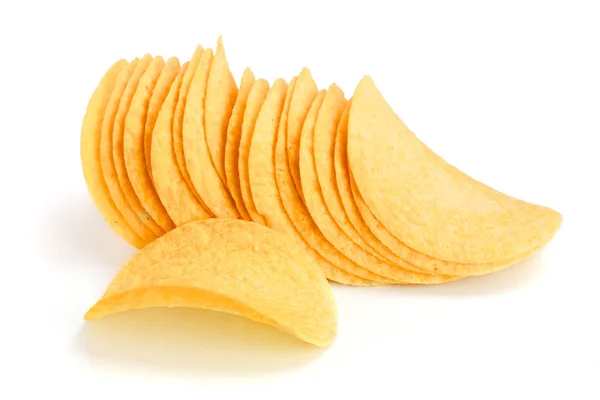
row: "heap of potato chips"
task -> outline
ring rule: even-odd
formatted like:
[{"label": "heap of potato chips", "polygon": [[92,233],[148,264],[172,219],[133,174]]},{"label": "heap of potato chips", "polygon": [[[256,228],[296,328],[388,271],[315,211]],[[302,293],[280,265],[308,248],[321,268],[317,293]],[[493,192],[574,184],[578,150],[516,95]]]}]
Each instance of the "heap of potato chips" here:
[{"label": "heap of potato chips", "polygon": [[[280,78],[270,84],[246,69],[238,87],[228,65],[220,37],[215,51],[198,46],[189,62],[147,55],[129,62],[121,59],[108,70],[90,100],[82,128],[81,157],[84,174],[93,202],[116,232],[142,251],[126,264],[103,298],[87,315],[91,318],[124,309],[160,305],[184,304],[232,312],[279,327],[313,343],[326,346],[335,330],[334,306],[324,278],[347,285],[436,284],[500,270],[525,259],[547,244],[562,224],[562,216],[554,210],[513,198],[478,182],[444,161],[413,134],[388,105],[369,76],[362,79],[349,100],[335,83],[320,91],[306,68],[288,82]],[[306,311],[325,310],[320,330],[308,321]],[[270,300],[301,314],[261,309]],[[265,287],[281,295],[281,299],[263,298]]]}]

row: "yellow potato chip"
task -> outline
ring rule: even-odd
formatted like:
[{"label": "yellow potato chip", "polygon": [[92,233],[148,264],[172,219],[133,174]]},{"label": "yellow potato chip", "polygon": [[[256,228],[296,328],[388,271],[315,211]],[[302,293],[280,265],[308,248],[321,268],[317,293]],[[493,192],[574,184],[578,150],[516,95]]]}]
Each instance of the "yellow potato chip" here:
[{"label": "yellow potato chip", "polygon": [[141,204],[151,217],[164,231],[169,231],[175,227],[163,206],[155,190],[146,167],[144,152],[144,131],[148,115],[149,102],[159,77],[165,67],[165,63],[161,57],[156,57],[142,76],[137,87],[126,116],[123,143],[124,158],[128,180]]},{"label": "yellow potato chip", "polygon": [[224,219],[213,219],[189,223],[172,230],[143,249],[123,265],[99,301],[86,314],[84,319],[93,320],[118,312],[153,307],[189,307],[215,310],[239,315],[258,322],[270,325],[315,345],[325,347],[332,343],[337,334],[337,310],[331,288],[320,269],[295,240],[288,236],[252,222]]},{"label": "yellow potato chip", "polygon": [[240,144],[241,140],[244,116],[249,95],[255,81],[254,75],[248,67],[243,74],[239,92],[229,123],[227,134],[225,149],[225,160],[224,158],[226,180],[228,188],[235,202],[238,211],[243,219],[248,220],[252,220],[247,210],[243,200],[238,169],[238,161]]},{"label": "yellow potato chip", "polygon": [[151,155],[151,163],[156,191],[161,201],[175,225],[179,226],[192,221],[211,218],[211,216],[198,201],[183,177],[176,160],[173,145],[173,130],[176,107],[183,77],[189,67],[189,63],[183,63],[179,74],[173,83],[159,113],[152,136]]},{"label": "yellow potato chip", "polygon": [[[128,177],[124,157],[124,135],[126,118],[131,105],[131,103],[140,81],[145,72],[155,60],[148,54],[141,59],[133,73],[121,97],[113,128],[112,143],[113,160],[117,177],[122,191],[126,199],[130,206],[146,226],[148,226],[156,236],[162,235],[164,231],[152,218],[144,208],[137,196]],[[162,63],[165,63],[161,56],[160,58]]]},{"label": "yellow potato chip", "polygon": [[[317,175],[317,158],[322,164],[319,169],[333,169],[333,153],[336,130],[342,113],[347,102],[341,89],[333,83],[325,95],[313,129],[309,123],[305,123],[306,128],[302,131],[300,147],[300,175],[306,205],[313,220],[327,240],[338,250],[351,261],[373,273],[395,281],[399,283],[424,284],[442,283],[448,281],[449,277],[414,272],[389,263],[366,251],[349,238],[332,217],[327,208],[320,185],[320,181]],[[319,143],[318,149],[321,154],[317,157],[317,143]]]},{"label": "yellow potato chip", "polygon": [[248,158],[253,134],[257,117],[269,91],[270,87],[267,81],[263,79],[257,79],[253,85],[248,96],[247,105],[244,114],[242,124],[242,131],[239,145],[238,164],[238,174],[240,182],[240,188],[244,205],[252,221],[265,225],[265,221],[257,211],[252,197],[248,167]]},{"label": "yellow potato chip", "polygon": [[223,183],[227,183],[225,171],[225,151],[229,122],[236,99],[238,95],[238,88],[229,67],[222,42],[222,38],[218,37],[217,47],[215,55],[211,65],[206,89],[205,116],[205,124],[206,140],[211,161],[218,175]]},{"label": "yellow potato chip", "polygon": [[204,122],[206,117],[205,106],[207,83],[213,58],[212,49],[207,49],[202,56],[189,89],[183,124],[183,141],[185,161],[190,178],[195,189],[213,215],[222,218],[239,218],[239,214],[231,197],[224,183],[220,178],[212,162],[207,144],[206,133]]},{"label": "yellow potato chip", "polygon": [[[289,102],[287,102],[282,115],[282,120],[276,142],[275,153],[275,159],[276,181],[283,206],[289,218],[301,237],[328,262],[352,275],[375,282],[388,283],[394,283],[394,281],[371,272],[353,262],[338,251],[323,235],[315,223],[295,187],[289,168],[286,149],[288,125],[286,120],[289,109]],[[323,90],[314,100],[303,124],[302,130],[312,130],[325,95]],[[303,83],[298,80],[295,87]],[[299,99],[292,95],[288,99],[292,98]]]},{"label": "yellow potato chip", "polygon": [[[334,163],[336,186],[338,195],[334,200],[332,195],[325,198],[333,200],[327,204],[329,209],[336,218],[341,227],[345,227],[344,231],[357,243],[363,243],[362,246],[372,248],[386,259],[404,268],[418,272],[424,272],[428,271],[407,262],[392,251],[393,245],[388,241],[375,235],[370,228],[375,229],[377,227],[366,224],[356,203],[353,194],[351,186],[351,179],[347,164],[347,138],[348,116],[350,107],[352,100],[349,100],[340,120],[335,139],[335,146]],[[341,209],[336,206],[337,200],[341,203]],[[355,230],[356,234],[351,233]]]},{"label": "yellow potato chip", "polygon": [[[138,214],[130,205],[119,182],[113,156],[113,136],[121,100],[130,80],[135,79],[134,74],[137,70],[138,76],[140,73],[139,65],[144,66],[138,59],[135,59],[120,73],[106,109],[102,124],[100,148],[100,159],[104,178],[111,197],[116,207],[124,217],[128,224],[141,239],[145,243],[152,241],[158,236],[143,222],[143,219],[148,219],[149,215],[144,211]],[[145,66],[149,63],[148,57],[145,57]]]},{"label": "yellow potato chip", "polygon": [[129,63],[125,60],[119,60],[111,66],[100,81],[98,86],[89,100],[82,126],[80,144],[80,154],[83,172],[88,190],[93,201],[100,212],[112,228],[129,243],[138,248],[144,247],[145,243],[127,223],[123,216],[114,203],[111,197],[103,175],[100,157],[101,134],[103,119],[113,91],[120,77],[128,70]]},{"label": "yellow potato chip", "polygon": [[[399,119],[381,95],[370,78],[365,76],[356,89],[349,115],[348,138],[348,157],[350,170],[358,191],[370,210],[381,224],[411,252],[452,263],[471,263],[485,267],[485,263],[500,263],[519,256],[548,242],[561,225],[562,216],[552,209],[519,201],[500,202],[493,189],[475,185],[469,177],[447,163],[419,140]],[[438,273],[458,274],[453,265],[442,263]],[[485,271],[465,269],[464,274],[481,273]]]},{"label": "yellow potato chip", "polygon": [[168,59],[164,68],[159,77],[149,102],[147,117],[144,132],[144,152],[146,168],[153,183],[151,163],[151,149],[152,135],[158,114],[163,103],[168,93],[173,82],[179,73],[180,69],[180,65],[179,60],[175,57]]},{"label": "yellow potato chip", "polygon": [[299,153],[300,137],[304,121],[313,101],[319,92],[310,72],[308,68],[303,68],[298,77],[299,84],[290,105],[287,133],[287,156],[291,175],[297,191],[302,198],[303,196],[299,168]]},{"label": "yellow potato chip", "polygon": [[[269,227],[290,235],[316,260],[328,279],[344,284],[356,286],[373,286],[374,282],[354,276],[332,265],[321,256],[303,240],[286,213],[277,187],[275,167],[273,162],[274,156],[274,144],[277,139],[277,133],[288,87],[287,83],[281,79],[277,79],[274,83],[261,107],[252,136],[248,159],[248,171],[252,197],[258,213],[263,216],[263,223]],[[289,84],[293,87],[295,79]]]},{"label": "yellow potato chip", "polygon": [[178,166],[185,181],[194,195],[207,212],[211,215],[214,216],[194,187],[190,178],[185,160],[183,144],[183,129],[185,109],[187,103],[187,99],[190,86],[199,63],[204,51],[203,47],[198,45],[189,63],[187,70],[182,79],[181,87],[177,102],[173,123],[173,148]]}]

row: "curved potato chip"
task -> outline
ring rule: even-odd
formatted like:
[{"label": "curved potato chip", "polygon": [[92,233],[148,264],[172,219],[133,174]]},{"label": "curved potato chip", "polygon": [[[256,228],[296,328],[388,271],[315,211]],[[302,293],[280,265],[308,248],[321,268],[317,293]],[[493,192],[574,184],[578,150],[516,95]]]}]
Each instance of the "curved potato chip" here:
[{"label": "curved potato chip", "polygon": [[187,104],[187,99],[190,86],[203,54],[204,50],[202,46],[198,45],[191,59],[188,63],[188,67],[186,72],[183,76],[174,116],[172,132],[173,132],[173,150],[175,154],[176,160],[182,176],[192,192],[202,206],[210,215],[215,216],[206,205],[203,198],[198,193],[193,185],[187,169],[184,152],[183,141],[183,130],[185,109]]},{"label": "curved potato chip", "polygon": [[218,175],[223,183],[227,183],[225,171],[225,150],[229,123],[234,105],[238,94],[238,88],[229,67],[226,57],[222,41],[222,37],[218,37],[217,46],[214,58],[210,67],[210,71],[207,84],[206,83],[205,124],[206,140],[211,161]]},{"label": "curved potato chip", "polygon": [[299,155],[300,137],[305,118],[314,100],[317,96],[319,91],[308,68],[303,68],[298,77],[298,86],[290,105],[287,133],[286,145],[289,168],[294,184],[299,195],[303,197],[302,187],[300,179],[299,162]]},{"label": "curved potato chip", "polygon": [[[332,214],[338,216],[336,219],[341,227],[346,227],[345,232],[357,243],[365,242],[362,246],[369,246],[385,258],[398,265],[416,272],[425,272],[428,271],[409,263],[396,254],[391,250],[392,247],[387,246],[388,242],[376,235],[372,231],[375,227],[367,224],[363,218],[354,198],[353,192],[351,186],[351,179],[347,162],[347,138],[348,116],[349,111],[352,100],[349,100],[340,120],[335,139],[334,165],[336,185],[338,195],[333,202],[328,203],[328,207]],[[337,208],[335,200],[339,201],[342,207],[341,209]],[[355,230],[356,234],[351,233]]]},{"label": "curved potato chip", "polygon": [[152,241],[157,237],[154,233],[141,219],[150,217],[144,210],[139,216],[129,203],[119,183],[113,155],[113,130],[123,94],[130,80],[134,78],[133,73],[140,70],[138,66],[140,60],[135,59],[125,68],[120,73],[106,109],[102,124],[100,148],[100,159],[105,182],[114,203],[129,225],[145,244]]},{"label": "curved potato chip", "polygon": [[224,183],[220,178],[213,163],[209,152],[204,121],[206,117],[205,104],[207,84],[213,58],[212,49],[207,49],[202,56],[190,86],[185,110],[183,126],[183,137],[184,155],[188,172],[193,186],[213,215],[220,218],[239,218],[240,216],[230,195]]},{"label": "curved potato chip", "polygon": [[89,101],[83,121],[81,130],[80,147],[80,155],[83,173],[89,193],[97,208],[112,228],[129,243],[138,248],[143,247],[145,243],[127,223],[125,219],[112,200],[104,178],[100,158],[101,134],[104,116],[113,90],[116,86],[118,79],[124,71],[128,69],[129,63],[125,60],[119,60],[111,66],[100,81]]},{"label": "curved potato chip", "polygon": [[[499,262],[514,258],[548,242],[559,228],[563,217],[552,209],[523,202],[499,202],[493,190],[474,185],[469,177],[455,168],[450,168],[446,162],[421,142],[399,119],[381,95],[370,78],[365,76],[356,88],[349,116],[348,141],[348,157],[350,170],[358,191],[373,214],[392,235],[404,244],[407,251],[424,255],[452,263],[468,263],[479,264]],[[442,263],[438,272],[456,274],[456,270],[449,267],[447,263]],[[466,274],[483,272],[466,270]]]},{"label": "curved potato chip", "polygon": [[[307,244],[297,231],[285,210],[277,186],[274,160],[274,144],[277,139],[277,131],[280,124],[280,117],[283,110],[288,85],[284,80],[279,79],[274,82],[273,86],[269,91],[258,116],[252,136],[248,160],[249,183],[252,189],[252,196],[257,210],[264,218],[263,224],[269,227],[288,234],[295,238],[312,257],[316,260],[328,279],[344,284],[356,286],[371,286],[376,283],[352,275],[332,265],[318,254],[312,247]],[[292,87],[295,83],[295,79],[290,83]]]},{"label": "curved potato chip", "polygon": [[239,145],[238,166],[238,172],[243,203],[252,221],[266,225],[264,220],[257,210],[252,197],[248,166],[248,159],[251,145],[252,137],[255,127],[256,120],[270,88],[268,82],[263,79],[257,79],[249,93],[246,109],[244,113],[242,124],[242,132]]},{"label": "curved potato chip", "polygon": [[154,91],[157,82],[166,64],[161,57],[157,57],[152,62],[141,78],[126,116],[123,143],[124,158],[127,176],[136,195],[144,209],[149,213],[151,218],[165,231],[169,231],[175,227],[159,199],[146,168],[144,153],[144,131],[148,117],[150,99]]},{"label": "curved potato chip", "polygon": [[[121,97],[113,128],[112,139],[112,150],[113,160],[118,181],[125,198],[133,210],[146,226],[149,227],[156,236],[162,235],[164,231],[152,218],[144,208],[137,196],[128,177],[124,157],[124,137],[126,117],[129,111],[132,100],[139,84],[141,78],[156,59],[147,54],[140,61],[129,80]],[[163,62],[162,57],[157,57]]]},{"label": "curved potato chip", "polygon": [[332,343],[337,333],[337,310],[331,288],[320,269],[295,240],[290,237],[255,223],[238,220],[212,219],[190,223],[172,230],[143,249],[123,265],[99,301],[85,315],[85,319],[94,320],[116,312],[153,307],[171,307],[178,306],[217,310],[242,316],[261,323],[268,324],[315,345],[325,347]]},{"label": "curved potato chip", "polygon": [[149,102],[148,111],[144,132],[144,152],[146,167],[150,178],[153,183],[153,180],[151,162],[151,149],[152,135],[158,114],[163,103],[168,93],[173,82],[179,73],[180,69],[180,65],[179,60],[175,57],[171,57],[167,62],[159,77]]},{"label": "curved potato chip", "polygon": [[[319,185],[320,181],[317,175],[317,158],[321,163],[326,162],[326,166],[320,165],[320,169],[329,168],[333,169],[333,145],[339,120],[347,102],[341,89],[334,84],[328,88],[321,106],[313,129],[306,123],[307,128],[302,131],[300,146],[300,175],[303,188],[305,203],[313,220],[326,239],[343,255],[358,265],[373,273],[395,281],[399,283],[424,284],[434,284],[449,281],[450,277],[420,273],[408,270],[384,261],[359,246],[347,236],[334,220],[328,210]],[[321,144],[318,149],[321,154],[317,154],[317,143]]]},{"label": "curved potato chip", "polygon": [[238,211],[243,219],[248,220],[252,220],[244,204],[240,183],[240,178],[238,170],[238,162],[240,143],[242,133],[243,121],[247,103],[251,89],[254,85],[255,79],[254,75],[248,67],[243,74],[237,99],[232,112],[227,131],[227,135],[225,149],[225,160],[224,158],[226,181],[227,185],[236,205]]},{"label": "curved potato chip", "polygon": [[[313,220],[304,202],[295,188],[288,164],[286,147],[287,125],[286,120],[289,107],[289,102],[284,109],[282,117],[282,122],[277,138],[275,150],[275,160],[276,180],[281,200],[287,215],[302,238],[325,259],[337,268],[357,277],[380,283],[394,283],[394,281],[373,273],[358,265],[338,251],[323,235]],[[321,91],[314,101],[304,121],[302,130],[312,130],[325,95],[325,91]],[[296,86],[302,83],[299,79]]]},{"label": "curved potato chip", "polygon": [[178,166],[173,147],[173,130],[176,105],[183,79],[189,64],[184,62],[179,74],[171,86],[169,93],[160,110],[152,136],[151,160],[155,186],[158,195],[161,201],[175,225],[179,226],[192,221],[211,218],[211,216],[199,202],[185,181]]}]

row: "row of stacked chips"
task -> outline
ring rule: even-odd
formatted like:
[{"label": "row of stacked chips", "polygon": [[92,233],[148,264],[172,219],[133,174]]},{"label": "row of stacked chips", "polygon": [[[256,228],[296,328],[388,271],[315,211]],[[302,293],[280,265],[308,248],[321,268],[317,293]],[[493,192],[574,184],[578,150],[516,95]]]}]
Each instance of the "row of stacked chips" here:
[{"label": "row of stacked chips", "polygon": [[129,62],[121,59],[109,69],[91,98],[82,128],[81,151],[83,170],[91,197],[112,228],[130,243],[140,249],[176,227],[195,221],[217,218],[250,220],[291,236],[319,266],[329,280],[349,285],[362,286],[397,284],[436,284],[501,270],[532,255],[549,242],[561,225],[562,216],[552,209],[516,199],[480,183],[443,160],[415,136],[389,106],[369,76],[362,78],[350,99],[334,84],[320,91],[306,67],[289,81],[278,79],[272,82],[254,76],[249,68],[244,71],[239,88],[230,70],[220,38],[215,51],[198,46],[190,61],[180,64],[177,58],[164,59],[147,55]]}]

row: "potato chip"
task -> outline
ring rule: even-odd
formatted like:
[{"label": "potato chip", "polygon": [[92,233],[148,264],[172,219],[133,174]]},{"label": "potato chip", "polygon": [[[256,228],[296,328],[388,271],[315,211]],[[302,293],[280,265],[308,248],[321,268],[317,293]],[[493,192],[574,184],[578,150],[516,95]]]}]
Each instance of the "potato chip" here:
[{"label": "potato chip", "polygon": [[171,86],[180,71],[180,65],[179,60],[175,57],[168,59],[164,68],[159,77],[149,102],[147,117],[144,132],[144,152],[146,167],[151,181],[153,181],[151,163],[151,149],[152,135],[158,114],[165,99],[169,92]]},{"label": "potato chip", "polygon": [[238,95],[238,88],[229,67],[226,57],[221,37],[219,37],[217,43],[217,47],[215,55],[211,65],[206,89],[205,116],[205,124],[206,140],[212,164],[222,182],[226,185],[225,162],[225,151],[229,122],[236,99]]},{"label": "potato chip", "polygon": [[177,163],[173,146],[173,132],[175,113],[183,77],[184,77],[189,66],[188,62],[184,63],[179,74],[171,86],[169,93],[160,110],[152,136],[151,157],[151,163],[156,191],[161,201],[175,225],[179,226],[192,221],[211,218],[211,216],[197,199],[186,182]]},{"label": "potato chip", "polygon": [[330,87],[325,95],[313,129],[309,123],[305,123],[306,128],[302,131],[300,147],[300,175],[306,205],[312,218],[324,236],[337,250],[351,261],[373,273],[400,283],[427,284],[440,283],[450,280],[450,278],[441,276],[414,272],[386,262],[362,248],[349,238],[333,219],[328,210],[319,183],[316,161],[317,157],[317,143],[320,143],[319,150],[328,154],[320,154],[318,158],[321,163],[326,162],[326,166],[321,165],[320,169],[329,168],[333,171],[333,153],[336,130],[342,113],[347,102],[341,89],[334,84]]},{"label": "potato chip", "polygon": [[[343,230],[358,244],[364,241],[362,246],[367,246],[373,248],[377,253],[393,263],[413,271],[420,272],[427,272],[428,270],[420,268],[407,262],[392,251],[393,245],[388,241],[375,235],[371,230],[377,227],[366,224],[355,201],[351,187],[351,179],[347,164],[347,138],[348,116],[350,107],[352,100],[349,100],[340,120],[335,139],[334,167],[335,171],[336,186],[339,196],[333,200],[333,196],[326,196],[326,199],[332,199],[328,204],[328,208],[336,218],[341,227],[347,227]],[[343,209],[339,209],[335,204],[338,199]],[[351,233],[355,230],[356,234]],[[323,182],[327,182],[324,178]],[[322,185],[321,188],[326,187]]]},{"label": "potato chip", "polygon": [[303,197],[299,168],[299,153],[300,137],[305,118],[313,101],[319,92],[310,72],[308,68],[303,68],[298,77],[299,83],[298,87],[291,102],[290,107],[287,131],[287,156],[291,175],[298,194]]},{"label": "potato chip", "polygon": [[335,338],[337,331],[337,310],[332,291],[319,267],[293,238],[252,222],[224,219],[212,219],[189,223],[172,230],[143,249],[124,264],[98,302],[85,315],[85,320],[94,320],[116,312],[153,307],[189,307],[214,310],[236,314],[261,323],[267,324],[291,334],[304,341],[323,347],[329,346]]},{"label": "potato chip", "polygon": [[[314,222],[300,195],[295,188],[288,164],[286,146],[288,125],[286,120],[289,109],[289,102],[284,109],[275,148],[275,159],[276,181],[283,206],[289,218],[301,237],[326,260],[338,268],[358,277],[376,282],[387,283],[394,283],[393,280],[372,273],[353,262],[338,251],[323,235]],[[325,96],[325,91],[321,91],[315,99],[305,119],[302,130],[313,129],[319,109]],[[298,79],[296,87],[304,83]],[[289,98],[296,98],[292,94]]]},{"label": "potato chip", "polygon": [[244,72],[242,78],[239,93],[230,118],[227,133],[225,149],[225,160],[224,158],[226,181],[227,185],[236,205],[238,211],[243,219],[248,220],[252,220],[244,204],[240,184],[240,179],[238,169],[238,162],[240,143],[242,133],[243,119],[250,91],[254,85],[255,79],[254,75],[248,67]]},{"label": "potato chip", "polygon": [[144,131],[148,114],[149,102],[159,77],[163,70],[165,63],[161,57],[156,57],[142,76],[137,87],[126,116],[123,143],[124,158],[128,180],[141,204],[151,217],[164,231],[169,231],[175,227],[163,206],[155,190],[146,167],[144,152]]},{"label": "potato chip", "polygon": [[252,197],[248,167],[248,158],[253,134],[257,117],[268,93],[270,88],[268,82],[263,79],[257,79],[253,85],[248,96],[247,105],[244,114],[242,124],[242,131],[239,145],[238,156],[238,173],[242,198],[244,205],[252,221],[265,225],[264,219],[257,211]]},{"label": "potato chip", "polygon": [[[258,213],[263,216],[263,223],[269,227],[288,234],[295,238],[312,257],[316,260],[328,279],[344,284],[356,286],[373,286],[374,282],[351,275],[342,270],[335,267],[322,257],[310,246],[304,240],[298,232],[284,209],[277,186],[274,160],[274,144],[277,139],[277,133],[288,87],[287,83],[283,79],[279,79],[274,82],[273,86],[269,91],[258,116],[252,136],[248,160],[249,179],[252,197]],[[289,85],[294,87],[295,79]]]},{"label": "potato chip", "polygon": [[123,77],[130,71],[129,64],[126,60],[119,60],[110,67],[101,80],[89,101],[82,124],[80,144],[80,151],[83,173],[90,196],[98,209],[112,228],[129,243],[138,248],[143,247],[145,243],[127,223],[125,219],[114,203],[111,197],[103,175],[100,157],[101,134],[104,116],[113,91],[119,81],[123,86],[127,83]]},{"label": "potato chip", "polygon": [[[143,219],[148,219],[149,215],[144,211],[138,214],[130,205],[119,182],[113,156],[113,136],[121,100],[130,80],[135,79],[134,75],[137,71],[138,77],[145,69],[144,64],[141,64],[141,60],[136,59],[131,62],[128,67],[123,70],[118,78],[106,109],[102,124],[100,148],[100,159],[104,178],[111,197],[115,205],[130,226],[142,240],[145,244],[153,240],[158,236],[143,222]],[[147,56],[145,59],[145,65],[149,64],[151,57]]]},{"label": "potato chip", "polygon": [[239,218],[239,214],[231,197],[224,183],[220,178],[211,159],[207,143],[206,132],[204,123],[206,115],[205,110],[205,102],[208,77],[213,58],[212,49],[207,49],[202,56],[189,89],[188,97],[185,110],[183,128],[183,138],[184,154],[189,175],[195,189],[213,215],[222,218]]},{"label": "potato chip", "polygon": [[175,111],[173,122],[173,148],[178,166],[185,181],[194,195],[207,212],[214,217],[211,211],[206,205],[203,198],[198,194],[191,181],[185,160],[183,144],[183,129],[185,109],[187,103],[187,99],[190,86],[199,63],[204,51],[203,47],[198,45],[189,63],[186,73],[183,77]]},{"label": "potato chip", "polygon": [[[365,76],[356,89],[349,115],[348,138],[348,158],[350,170],[358,191],[373,214],[386,229],[405,246],[406,251],[453,263],[471,263],[485,267],[485,263],[501,263],[519,256],[548,242],[561,225],[562,215],[549,208],[530,204],[523,201],[500,202],[492,189],[474,185],[471,178],[448,164],[419,140],[399,119],[381,95],[370,78]],[[453,265],[442,263],[438,273],[458,274]],[[465,269],[464,273],[482,273],[485,271]]]}]

